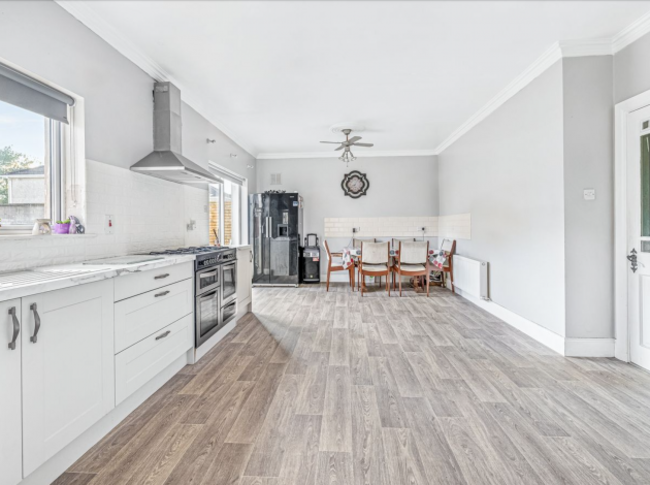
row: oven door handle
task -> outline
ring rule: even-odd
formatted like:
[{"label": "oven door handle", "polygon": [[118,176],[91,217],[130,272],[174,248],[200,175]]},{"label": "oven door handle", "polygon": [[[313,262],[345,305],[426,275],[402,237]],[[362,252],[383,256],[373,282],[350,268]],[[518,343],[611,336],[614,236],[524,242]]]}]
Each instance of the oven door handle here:
[{"label": "oven door handle", "polygon": [[215,269],[211,271],[205,271],[201,273],[197,274],[199,275],[199,278],[205,278],[209,277],[218,276],[218,269]]}]

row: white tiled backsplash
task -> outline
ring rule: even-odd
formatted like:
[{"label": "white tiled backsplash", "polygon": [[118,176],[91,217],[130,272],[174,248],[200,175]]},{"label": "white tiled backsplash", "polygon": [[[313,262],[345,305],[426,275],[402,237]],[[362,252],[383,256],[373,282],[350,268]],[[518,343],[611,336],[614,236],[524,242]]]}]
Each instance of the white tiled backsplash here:
[{"label": "white tiled backsplash", "polygon": [[[0,271],[9,271],[44,265],[69,263],[84,260],[166,248],[208,244],[208,190],[199,189],[160,180],[125,169],[89,160],[86,165],[86,217],[83,221],[87,235],[77,236],[51,236],[14,239],[10,236],[4,239],[0,235]],[[114,219],[114,234],[108,235],[104,233],[105,214],[111,214]],[[190,219],[196,221],[196,228],[190,232],[187,228]]]},{"label": "white tiled backsplash", "polygon": [[421,228],[425,228],[424,235],[428,237],[444,237],[456,239],[471,239],[471,214],[459,214],[458,215],[440,216],[356,218],[324,218],[324,231],[325,237],[332,237],[351,238],[353,234],[352,228],[361,228],[354,234],[359,237],[417,237],[423,235]]}]

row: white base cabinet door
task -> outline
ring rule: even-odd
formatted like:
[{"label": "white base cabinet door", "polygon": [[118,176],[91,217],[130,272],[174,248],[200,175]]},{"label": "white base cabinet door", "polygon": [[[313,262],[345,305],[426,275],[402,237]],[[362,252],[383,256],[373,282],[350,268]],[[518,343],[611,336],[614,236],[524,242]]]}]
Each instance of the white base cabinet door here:
[{"label": "white base cabinet door", "polygon": [[23,425],[23,472],[26,477],[80,435],[114,407],[113,316],[113,281],[107,280],[66,289],[43,293],[22,299]]},{"label": "white base cabinet door", "polygon": [[252,249],[248,247],[249,248],[242,248],[237,250],[237,300],[239,304],[245,303],[252,295],[253,260]]},{"label": "white base cabinet door", "polygon": [[0,468],[0,485],[15,485],[22,480],[22,474],[21,381],[21,351],[22,347],[20,338],[21,308],[20,299],[0,302]]}]

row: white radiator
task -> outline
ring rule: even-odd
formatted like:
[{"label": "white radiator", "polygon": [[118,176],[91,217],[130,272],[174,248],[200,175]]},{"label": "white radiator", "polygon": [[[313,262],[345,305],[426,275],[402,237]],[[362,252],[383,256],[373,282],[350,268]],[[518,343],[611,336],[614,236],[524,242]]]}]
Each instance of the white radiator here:
[{"label": "white radiator", "polygon": [[489,292],[488,263],[484,261],[475,260],[458,255],[453,255],[453,262],[454,284],[455,287],[472,296],[485,300],[489,300]]}]

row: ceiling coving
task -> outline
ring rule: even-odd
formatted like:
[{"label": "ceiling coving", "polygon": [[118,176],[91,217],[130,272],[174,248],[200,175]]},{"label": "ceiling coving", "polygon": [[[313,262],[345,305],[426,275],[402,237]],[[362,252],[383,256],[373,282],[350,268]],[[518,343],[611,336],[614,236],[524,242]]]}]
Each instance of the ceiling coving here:
[{"label": "ceiling coving", "polygon": [[650,0],[517,1],[345,1],[345,15],[341,15],[342,2],[248,1],[125,1],[57,0],[60,5],[157,81],[170,81],[182,90],[184,101],[254,157],[264,159],[332,157],[332,152],[319,143],[327,120],[356,119],[371,127],[375,149],[355,152],[355,156],[435,155],[448,147],[562,57],[611,55],[650,31]]}]

